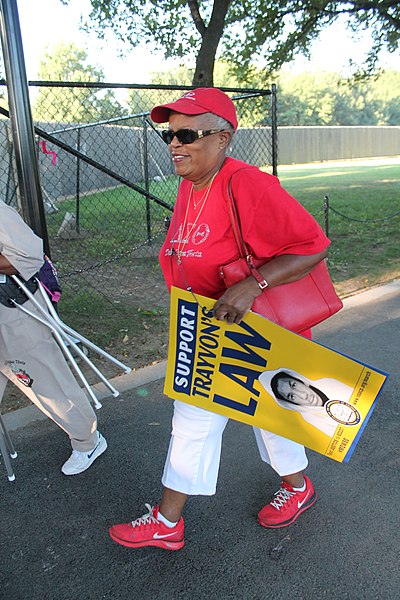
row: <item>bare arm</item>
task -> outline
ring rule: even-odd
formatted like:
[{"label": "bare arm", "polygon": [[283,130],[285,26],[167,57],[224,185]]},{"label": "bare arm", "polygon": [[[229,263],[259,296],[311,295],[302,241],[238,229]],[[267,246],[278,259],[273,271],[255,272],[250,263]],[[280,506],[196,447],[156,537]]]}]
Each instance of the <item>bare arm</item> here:
[{"label": "bare arm", "polygon": [[[287,254],[279,256],[262,266],[258,268],[258,272],[263,276],[268,283],[268,287],[271,288],[285,283],[289,283],[300,279],[308,273],[322,260],[327,256],[328,249],[324,249],[323,251],[309,256]],[[248,309],[250,309],[256,297],[260,295],[262,292],[253,276],[249,277],[230,287],[226,291],[215,304],[213,309],[215,318],[222,320],[226,319],[228,323],[239,323]]]}]

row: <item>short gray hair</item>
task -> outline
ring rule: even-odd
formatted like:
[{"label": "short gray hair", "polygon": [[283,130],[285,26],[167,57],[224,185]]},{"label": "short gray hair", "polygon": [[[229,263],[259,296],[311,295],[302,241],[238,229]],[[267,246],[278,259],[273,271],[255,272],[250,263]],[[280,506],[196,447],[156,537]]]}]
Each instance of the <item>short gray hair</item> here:
[{"label": "short gray hair", "polygon": [[227,131],[233,136],[235,132],[233,127],[231,123],[225,119],[213,113],[207,113],[207,120],[210,121],[210,128],[217,129],[225,130]]}]

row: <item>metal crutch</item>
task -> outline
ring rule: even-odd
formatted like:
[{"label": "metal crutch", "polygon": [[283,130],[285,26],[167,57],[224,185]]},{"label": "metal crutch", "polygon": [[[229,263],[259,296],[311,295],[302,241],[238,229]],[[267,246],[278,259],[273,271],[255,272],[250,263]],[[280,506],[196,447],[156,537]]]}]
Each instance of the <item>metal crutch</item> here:
[{"label": "metal crutch", "polygon": [[[86,338],[64,323],[60,318],[39,280],[37,280],[39,284],[39,288],[49,310],[53,318],[65,332],[81,341],[86,346],[120,367],[125,373],[129,373],[132,369],[126,365]],[[16,280],[18,284],[20,280]]]},{"label": "metal crutch", "polygon": [[4,463],[7,471],[8,481],[15,481],[15,475],[11,463],[10,458],[17,458],[17,453],[14,447],[11,439],[6,428],[0,413],[0,451],[3,457]]},{"label": "metal crutch", "polygon": [[[61,349],[81,380],[88,393],[93,401],[96,409],[101,408],[102,404],[99,402],[77,363],[76,362],[69,349],[66,345],[62,336],[54,325],[50,322],[36,314],[31,312],[25,307],[14,302],[15,306],[25,313],[49,328],[52,332]],[[82,351],[75,344],[71,342],[72,346],[84,355]]]},{"label": "metal crutch", "polygon": [[[39,280],[37,280],[41,294],[49,311],[47,311],[39,304],[34,296],[30,291],[18,277],[13,274],[13,278],[32,302],[46,319],[46,323],[53,331],[57,331],[65,340],[62,346],[71,345],[77,353],[96,374],[100,379],[110,390],[115,398],[119,396],[119,392],[112,385],[79,347],[75,342],[76,339],[81,340],[83,344],[93,349],[99,354],[107,358],[119,366],[127,373],[131,372],[131,368],[117,360],[108,353],[82,336],[77,332],[63,323],[59,317]],[[28,312],[33,318],[38,316]],[[15,304],[20,308],[22,306]],[[72,334],[75,336],[73,339]]]},{"label": "metal crutch", "polygon": [[[49,325],[52,329],[52,331],[56,330],[63,338],[63,344],[68,347],[70,345],[76,352],[96,374],[100,379],[110,390],[113,396],[115,397],[119,396],[119,392],[114,387],[79,347],[76,343],[74,338],[67,334],[61,326],[37,301],[33,294],[28,289],[25,291],[24,287],[22,289],[27,295],[30,294],[29,297],[33,303],[40,311],[49,323]],[[51,303],[43,287],[39,284],[42,295],[48,307]],[[35,315],[29,312],[31,316],[35,317]]]}]

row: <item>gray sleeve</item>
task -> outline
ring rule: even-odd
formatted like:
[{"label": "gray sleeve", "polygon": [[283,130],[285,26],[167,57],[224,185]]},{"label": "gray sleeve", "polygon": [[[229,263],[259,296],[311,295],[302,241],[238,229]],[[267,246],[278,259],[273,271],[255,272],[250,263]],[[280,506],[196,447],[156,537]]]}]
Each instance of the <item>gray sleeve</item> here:
[{"label": "gray sleeve", "polygon": [[28,279],[40,269],[44,262],[43,255],[43,243],[42,239],[35,235],[19,214],[12,208],[0,201],[0,252],[13,266],[21,275],[24,279]]}]

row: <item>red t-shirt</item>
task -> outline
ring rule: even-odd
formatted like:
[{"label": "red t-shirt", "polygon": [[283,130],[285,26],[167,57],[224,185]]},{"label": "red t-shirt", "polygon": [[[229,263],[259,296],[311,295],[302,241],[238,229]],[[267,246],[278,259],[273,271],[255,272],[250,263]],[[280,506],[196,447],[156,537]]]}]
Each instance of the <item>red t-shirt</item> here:
[{"label": "red t-shirt", "polygon": [[[227,208],[227,188],[230,177],[244,239],[256,258],[265,258],[266,262],[277,255],[286,254],[310,255],[322,251],[330,243],[317,222],[280,184],[277,178],[235,159],[227,158],[215,178],[203,208],[201,199],[205,191],[197,192],[195,196],[197,206],[196,210],[190,193],[192,184],[187,179],[181,182],[175,207],[168,233],[160,252],[160,263],[168,288],[172,285],[185,289],[190,286],[194,293],[217,299],[226,289],[219,275],[219,266],[239,258],[239,253],[232,230]],[[180,266],[172,251],[182,251]],[[185,232],[181,231],[186,220]]]}]

